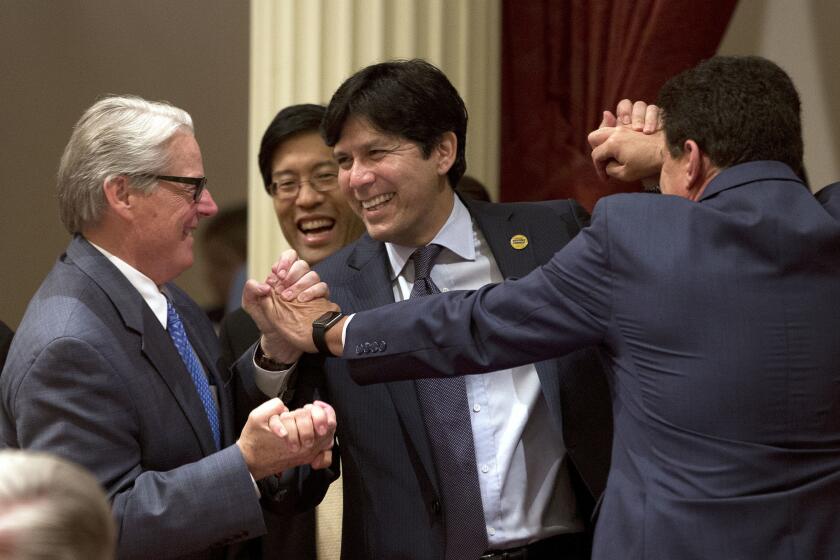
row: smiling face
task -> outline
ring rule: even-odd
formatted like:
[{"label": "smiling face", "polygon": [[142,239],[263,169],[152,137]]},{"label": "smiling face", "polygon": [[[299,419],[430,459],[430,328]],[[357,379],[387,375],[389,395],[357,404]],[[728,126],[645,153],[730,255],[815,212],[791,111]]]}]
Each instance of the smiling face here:
[{"label": "smiling face", "polygon": [[[130,253],[133,257],[129,263],[160,285],[174,279],[193,264],[193,234],[200,220],[215,214],[218,209],[209,191],[205,189],[200,200],[195,203],[192,198],[194,187],[160,180],[150,194],[137,193],[133,195],[132,228],[125,243],[131,245]],[[177,133],[170,140],[167,147],[171,162],[161,174],[166,175],[190,177],[204,177],[204,170],[200,149],[193,135],[185,133]]]},{"label": "smiling face", "polygon": [[425,158],[419,146],[409,140],[379,131],[366,120],[350,116],[343,127],[340,138],[334,147],[334,153],[339,164],[339,186],[353,209],[362,219],[369,234],[373,239],[417,248],[430,242],[446,221],[454,205],[454,194],[445,175],[454,160],[455,136],[451,132],[444,135],[429,157]]},{"label": "smiling face", "polygon": [[277,194],[273,197],[274,208],[285,239],[304,261],[314,265],[355,239],[363,232],[363,226],[350,208],[342,193],[337,187],[320,193],[311,187],[310,181],[335,181],[337,166],[330,149],[326,146],[318,133],[313,131],[299,134],[286,140],[275,150],[271,165],[273,181],[280,183],[304,181],[294,198],[287,199]]}]

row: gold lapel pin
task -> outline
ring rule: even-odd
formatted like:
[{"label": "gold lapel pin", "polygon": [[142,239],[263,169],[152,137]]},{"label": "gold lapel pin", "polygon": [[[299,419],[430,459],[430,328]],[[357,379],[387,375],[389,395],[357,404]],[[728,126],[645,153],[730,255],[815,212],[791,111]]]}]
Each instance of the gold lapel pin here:
[{"label": "gold lapel pin", "polygon": [[528,240],[526,236],[521,234],[517,234],[510,238],[510,243],[511,247],[517,250],[521,250],[527,247],[528,243]]}]

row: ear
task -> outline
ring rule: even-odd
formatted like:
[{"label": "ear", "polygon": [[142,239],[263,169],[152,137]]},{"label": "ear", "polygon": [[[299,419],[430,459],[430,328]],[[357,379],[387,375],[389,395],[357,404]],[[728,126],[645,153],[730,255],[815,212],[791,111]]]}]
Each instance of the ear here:
[{"label": "ear", "polygon": [[438,142],[433,151],[437,154],[437,161],[438,159],[437,170],[439,175],[445,175],[453,165],[457,155],[457,146],[458,148],[457,138],[454,132],[449,131],[442,134]]},{"label": "ear", "polygon": [[684,142],[684,152],[687,157],[686,168],[687,190],[689,198],[696,200],[699,198],[709,181],[714,167],[708,155],[703,152],[694,140],[689,139]]},{"label": "ear", "polygon": [[116,175],[107,178],[104,183],[103,190],[107,205],[112,212],[125,219],[130,219],[132,212],[133,196],[136,194],[131,191],[128,178],[124,175]]}]

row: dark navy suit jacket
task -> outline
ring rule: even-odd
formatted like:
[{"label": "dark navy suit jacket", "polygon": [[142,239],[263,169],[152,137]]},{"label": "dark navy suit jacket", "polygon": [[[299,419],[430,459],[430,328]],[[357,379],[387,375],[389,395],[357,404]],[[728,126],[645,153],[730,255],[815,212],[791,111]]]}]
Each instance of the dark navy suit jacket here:
[{"label": "dark navy suit jacket", "polygon": [[[354,378],[362,384],[468,371],[481,372],[549,358],[586,345],[598,344],[611,369],[615,434],[610,474],[596,529],[593,557],[601,559],[773,559],[840,558],[840,312],[840,184],[829,188],[816,199],[787,166],[777,162],[751,162],[724,170],[712,180],[697,203],[679,197],[647,194],[614,195],[598,202],[590,225],[545,265],[524,278],[473,292],[454,292],[357,314],[348,327],[345,350]],[[365,342],[376,342],[379,352],[362,353]]]},{"label": "dark navy suit jacket", "polygon": [[[346,559],[371,558],[438,560],[445,556],[444,530],[436,468],[422,418],[414,381],[404,381],[362,388],[351,380],[345,360],[307,357],[299,365],[296,401],[311,401],[313,391],[334,406],[338,416],[337,441],[343,479],[344,503],[342,557]],[[579,502],[585,512],[604,487],[608,467],[611,426],[608,390],[600,362],[592,349],[558,360],[550,360],[537,365],[543,393],[568,450]],[[544,203],[495,204],[465,202],[484,235],[504,277],[522,276],[546,261],[584,226],[589,216],[574,202],[566,200]],[[364,235],[358,241],[320,263],[315,268],[330,287],[332,298],[346,313],[375,308],[395,302],[385,245]],[[530,242],[524,250],[513,249],[510,240],[516,234],[524,234]]]}]

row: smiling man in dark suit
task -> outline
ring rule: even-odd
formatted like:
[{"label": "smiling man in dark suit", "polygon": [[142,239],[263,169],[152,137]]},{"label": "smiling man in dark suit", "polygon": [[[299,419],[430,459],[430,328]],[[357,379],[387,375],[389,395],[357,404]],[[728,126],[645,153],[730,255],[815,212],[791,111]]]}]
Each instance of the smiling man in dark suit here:
[{"label": "smiling man in dark suit", "polygon": [[[770,61],[756,57],[715,57],[667,81],[657,100],[664,116],[664,133],[653,137],[610,126],[594,134],[594,159],[611,174],[646,177],[660,167],[660,194],[624,194],[603,198],[594,209],[592,223],[545,265],[523,278],[470,292],[451,293],[355,314],[326,333],[330,352],[344,354],[355,381],[394,383],[420,377],[447,375],[456,363],[460,371],[475,373],[553,357],[585,345],[598,344],[614,381],[614,440],[611,469],[595,532],[593,558],[608,560],[741,558],[782,560],[840,557],[840,317],[831,302],[840,300],[840,182],[825,188],[815,198],[804,183],[799,96],[786,72]],[[314,350],[310,323],[331,306],[314,304],[307,313],[298,308],[285,336],[307,350]]]},{"label": "smiling man in dark suit", "polygon": [[[339,422],[337,436],[344,488],[343,558],[407,558],[421,560],[496,558],[527,554],[529,558],[589,558],[589,511],[604,486],[609,457],[610,423],[607,389],[594,353],[582,352],[564,358],[497,372],[486,377],[459,378],[460,387],[404,382],[364,388],[353,383],[344,361],[307,356],[297,366],[297,392],[306,400],[312,391],[335,406]],[[328,107],[322,130],[339,164],[338,185],[366,226],[367,234],[314,267],[331,288],[331,297],[348,312],[370,309],[435,290],[474,288],[511,276],[521,276],[546,261],[587,223],[587,215],[573,200],[525,204],[493,204],[463,201],[453,191],[464,172],[467,113],[461,97],[443,73],[423,60],[380,63],[357,72],[336,91]],[[417,251],[429,246],[435,254],[430,275],[419,274],[420,262],[431,263]],[[260,325],[266,311],[252,306],[249,310]],[[441,433],[457,438],[441,446]]]},{"label": "smiling man in dark suit", "polygon": [[[259,391],[273,374],[245,368],[242,375],[253,374],[250,406],[255,407],[240,434],[234,431],[231,372],[219,367],[220,349],[210,323],[195,302],[170,282],[193,264],[193,233],[200,220],[218,211],[205,183],[203,163],[189,114],[175,107],[128,96],[103,98],[87,110],[77,124],[62,158],[58,176],[58,196],[62,221],[74,238],[31,300],[14,340],[0,382],[0,440],[4,446],[50,451],[87,467],[107,490],[118,527],[119,558],[225,558],[231,551],[227,545],[265,532],[260,497],[277,507],[296,506],[295,484],[273,476],[298,465],[327,466],[335,423],[331,408],[323,403],[291,412],[268,391]],[[302,266],[292,276],[304,275],[308,267]]]}]

